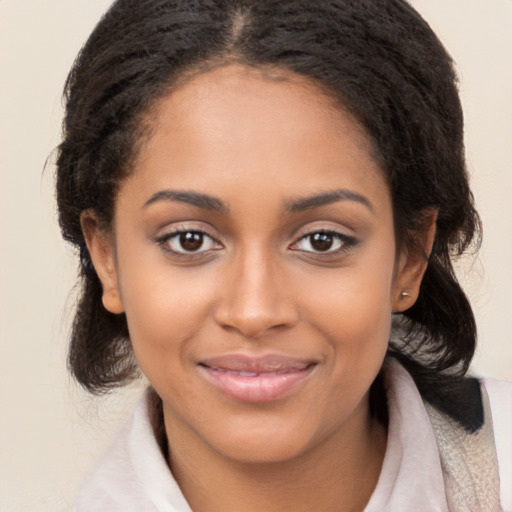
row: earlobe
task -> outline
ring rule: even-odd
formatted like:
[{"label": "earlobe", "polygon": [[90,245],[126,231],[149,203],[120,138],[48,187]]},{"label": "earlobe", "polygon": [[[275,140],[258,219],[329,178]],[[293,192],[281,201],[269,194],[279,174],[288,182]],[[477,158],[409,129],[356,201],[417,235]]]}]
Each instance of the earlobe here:
[{"label": "earlobe", "polygon": [[89,253],[95,270],[101,282],[103,290],[102,299],[103,304],[106,310],[115,314],[119,314],[124,312],[124,308],[119,289],[117,270],[115,262],[115,255],[113,242],[111,238],[111,234],[102,229],[96,215],[91,210],[87,210],[82,213],[80,218],[82,230]]},{"label": "earlobe", "polygon": [[419,294],[420,287],[423,277],[428,265],[428,261],[434,244],[436,231],[437,210],[433,209],[427,209],[423,213],[417,228],[410,236],[411,242],[402,250],[399,260],[393,295],[393,312],[401,312],[410,308],[416,301]]},{"label": "earlobe", "polygon": [[124,312],[124,307],[118,289],[114,289],[112,288],[108,291],[103,288],[102,302],[106,310],[114,314],[120,314]]}]

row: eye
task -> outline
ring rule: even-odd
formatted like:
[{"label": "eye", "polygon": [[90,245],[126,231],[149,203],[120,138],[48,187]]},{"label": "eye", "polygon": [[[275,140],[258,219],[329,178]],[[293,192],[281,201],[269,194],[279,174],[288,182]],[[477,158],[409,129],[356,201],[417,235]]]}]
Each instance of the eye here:
[{"label": "eye", "polygon": [[355,240],[351,237],[337,232],[329,231],[319,231],[317,232],[309,233],[301,237],[291,248],[294,250],[317,253],[337,253],[347,249],[355,244]]},{"label": "eye", "polygon": [[165,249],[178,254],[196,254],[218,249],[222,246],[219,243],[207,234],[200,231],[184,230],[166,235],[158,240],[159,243],[163,245]]}]

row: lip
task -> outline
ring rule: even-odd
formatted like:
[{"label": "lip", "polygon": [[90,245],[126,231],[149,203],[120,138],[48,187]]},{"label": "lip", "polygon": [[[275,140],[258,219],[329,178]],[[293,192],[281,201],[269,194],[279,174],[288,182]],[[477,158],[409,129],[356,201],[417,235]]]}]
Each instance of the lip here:
[{"label": "lip", "polygon": [[224,394],[238,401],[255,403],[274,401],[287,395],[307,379],[317,364],[314,360],[307,360],[276,354],[270,354],[259,357],[253,357],[241,354],[230,354],[204,360],[199,363],[199,368],[206,380]]}]

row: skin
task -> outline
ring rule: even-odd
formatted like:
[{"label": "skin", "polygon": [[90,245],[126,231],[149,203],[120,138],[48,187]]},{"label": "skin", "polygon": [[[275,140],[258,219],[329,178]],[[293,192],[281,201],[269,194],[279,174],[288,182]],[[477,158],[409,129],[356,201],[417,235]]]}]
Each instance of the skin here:
[{"label": "skin", "polygon": [[[434,235],[435,214],[428,216],[422,230],[414,235],[419,249],[396,251],[391,198],[385,176],[373,157],[369,140],[358,123],[315,86],[294,75],[283,73],[284,80],[272,80],[255,70],[232,64],[194,77],[162,100],[153,108],[153,132],[140,151],[132,174],[120,185],[112,233],[101,232],[91,211],[83,214],[82,223],[93,262],[104,287],[103,303],[109,312],[126,314],[134,351],[139,365],[163,401],[171,470],[194,511],[250,510],[363,510],[377,482],[386,446],[386,427],[369,418],[368,390],[380,369],[386,352],[392,313],[409,308],[416,298]],[[254,403],[237,400],[220,391],[203,376],[199,362],[233,352],[256,356],[272,353],[314,362],[312,371],[291,392],[273,401]],[[198,250],[184,252],[176,231],[206,233]],[[333,245],[326,251],[317,251],[310,234],[329,231]],[[175,191],[207,195],[215,199],[198,207],[196,198]],[[323,204],[303,201],[323,193]]]}]

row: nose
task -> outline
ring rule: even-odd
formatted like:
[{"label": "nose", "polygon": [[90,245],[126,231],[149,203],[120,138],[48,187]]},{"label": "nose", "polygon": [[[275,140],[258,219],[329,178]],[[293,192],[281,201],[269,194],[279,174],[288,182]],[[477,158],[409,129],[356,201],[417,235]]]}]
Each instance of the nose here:
[{"label": "nose", "polygon": [[235,331],[247,338],[259,338],[274,331],[291,327],[298,321],[299,314],[290,289],[286,285],[284,271],[275,260],[259,251],[253,249],[230,263],[225,282],[220,284],[223,288],[214,315],[216,323],[225,329]]}]

